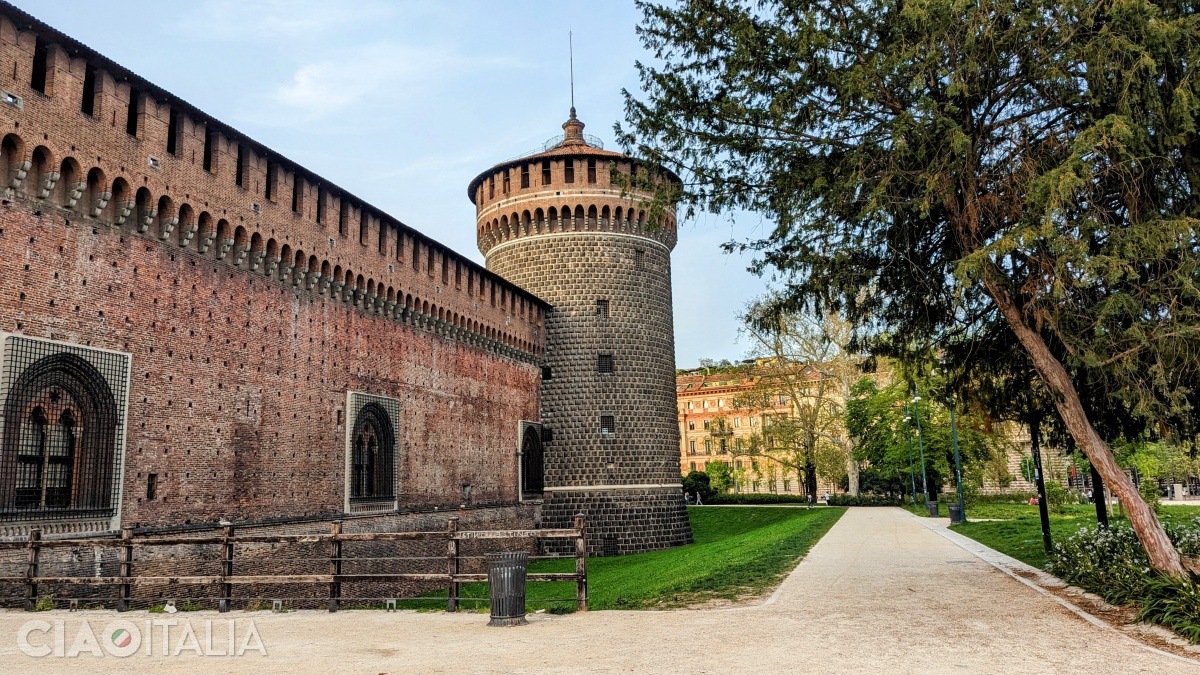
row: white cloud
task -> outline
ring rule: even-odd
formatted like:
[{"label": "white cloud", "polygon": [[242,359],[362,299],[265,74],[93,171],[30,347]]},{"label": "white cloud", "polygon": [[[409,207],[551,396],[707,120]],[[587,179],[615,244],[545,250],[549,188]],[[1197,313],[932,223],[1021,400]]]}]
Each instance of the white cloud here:
[{"label": "white cloud", "polygon": [[310,38],[347,25],[374,21],[394,14],[397,6],[376,0],[356,0],[352,2],[331,2],[320,0],[207,0],[185,15],[184,22],[190,28],[203,25],[208,38],[228,40],[250,38],[257,40],[273,38],[299,39]]},{"label": "white cloud", "polygon": [[325,59],[300,66],[289,81],[274,90],[270,98],[275,104],[289,108],[302,119],[310,120],[325,117],[370,98],[402,105],[406,102],[419,100],[433,84],[445,81],[469,70],[509,69],[522,67],[520,61],[503,57],[466,57],[448,50],[411,47],[393,44],[380,44],[345,51]]}]

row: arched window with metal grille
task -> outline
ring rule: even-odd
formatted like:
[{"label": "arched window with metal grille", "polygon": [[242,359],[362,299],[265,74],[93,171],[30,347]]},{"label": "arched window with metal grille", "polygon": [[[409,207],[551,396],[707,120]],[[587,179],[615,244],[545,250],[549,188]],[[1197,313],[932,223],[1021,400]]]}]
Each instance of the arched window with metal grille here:
[{"label": "arched window with metal grille", "polygon": [[532,499],[541,499],[544,488],[544,451],[540,425],[525,422],[522,436],[521,459],[521,490],[523,498]]},{"label": "arched window with metal grille", "polygon": [[113,516],[117,507],[128,359],[126,355],[91,350],[9,335],[5,341],[4,373],[11,385],[5,393],[3,439],[0,448],[0,519],[15,520]]},{"label": "arched window with metal grille", "polygon": [[397,434],[398,402],[394,399],[357,392],[351,392],[348,400],[350,413],[347,429],[347,451],[348,455],[347,478],[348,511],[352,513],[387,511],[395,508],[397,495]]}]

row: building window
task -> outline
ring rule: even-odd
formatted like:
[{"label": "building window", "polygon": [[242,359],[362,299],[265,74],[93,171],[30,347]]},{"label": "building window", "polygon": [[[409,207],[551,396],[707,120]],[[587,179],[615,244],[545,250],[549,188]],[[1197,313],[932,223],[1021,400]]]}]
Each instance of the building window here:
[{"label": "building window", "polygon": [[565,183],[572,184],[574,183],[574,163],[573,159],[564,159],[564,179]]},{"label": "building window", "polygon": [[166,153],[173,155],[178,155],[178,139],[180,132],[180,113],[172,108],[169,113],[167,142],[166,143]]},{"label": "building window", "polygon": [[394,399],[351,391],[348,402],[347,438],[349,466],[348,508],[351,513],[394,509],[396,494],[396,463],[398,402]]},{"label": "building window", "polygon": [[214,133],[210,127],[206,126],[202,160],[202,166],[204,170],[214,173],[216,172],[214,159],[215,143]]},{"label": "building window", "polygon": [[740,460],[736,460],[735,463],[735,469],[739,470],[743,468],[742,461]]},{"label": "building window", "polygon": [[750,424],[750,426],[753,427],[757,425],[757,418],[756,418],[752,416],[749,418]]},{"label": "building window", "polygon": [[697,471],[697,466],[695,462],[691,462],[689,465],[690,469],[690,471],[694,472]]},{"label": "building window", "polygon": [[707,431],[710,427],[710,420],[703,420],[703,429]]},{"label": "building window", "polygon": [[0,519],[35,519],[93,517],[110,518],[118,504],[129,356],[9,335],[3,343],[4,359],[0,382],[11,383],[4,400],[2,445],[0,449]]},{"label": "building window", "polygon": [[546,365],[541,367],[541,378],[544,380],[549,380],[553,379],[552,369],[551,366]]},{"label": "building window", "polygon": [[543,160],[541,165],[542,173],[542,185],[551,185],[551,165],[549,160]]},{"label": "building window", "polygon": [[607,319],[609,315],[609,301],[606,299],[598,299],[596,302],[596,314],[599,319]]},{"label": "building window", "polygon": [[96,80],[96,74],[95,67],[90,63],[86,63],[85,68],[84,83],[81,101],[81,111],[85,114],[90,116],[94,115]]},{"label": "building window", "polygon": [[600,415],[600,431],[602,436],[609,436],[607,437],[615,436],[616,431],[615,426],[615,417],[612,415]]},{"label": "building window", "polygon": [[240,187],[244,187],[245,172],[247,159],[247,153],[244,144],[239,144],[237,150],[237,161],[235,169],[235,184]]},{"label": "building window", "polygon": [[644,250],[639,249],[635,251],[635,269],[645,269],[645,254]]},{"label": "building window", "polygon": [[544,488],[544,452],[542,438],[542,427],[537,424],[522,422],[524,428],[522,434],[521,463],[521,493],[540,498]]},{"label": "building window", "polygon": [[503,174],[503,191],[506,195],[510,190],[510,171],[506,169]]},{"label": "building window", "polygon": [[[269,159],[267,163],[266,178],[264,194],[266,199],[274,201],[275,195],[275,183],[277,179],[278,169],[277,165]],[[343,201],[343,209],[347,205]]]},{"label": "building window", "polygon": [[528,164],[524,164],[521,168],[521,176],[520,180],[522,189],[526,189],[530,187],[530,168]]},{"label": "building window", "polygon": [[146,500],[151,501],[155,500],[157,496],[158,478],[158,474],[154,473],[149,473],[147,479]]},{"label": "building window", "polygon": [[489,194],[489,199],[493,199],[495,195],[495,176],[489,176],[488,186]]},{"label": "building window", "polygon": [[721,454],[727,454],[727,439],[721,438],[719,441],[719,450]]},{"label": "building window", "polygon": [[787,405],[789,401],[788,396],[781,393],[778,397],[778,405]]},{"label": "building window", "polygon": [[695,430],[695,422],[693,421],[689,421],[688,424],[688,429],[691,430]]},{"label": "building window", "polygon": [[613,356],[610,354],[600,354],[598,357],[598,373],[604,374],[613,373],[614,371],[614,367]]},{"label": "building window", "polygon": [[140,94],[136,89],[130,88],[129,99],[127,109],[126,130],[128,134],[136,137],[138,133],[139,104]]},{"label": "building window", "polygon": [[587,161],[587,179],[589,184],[595,184],[597,180],[596,162],[595,158],[589,158]]},{"label": "building window", "polygon": [[711,439],[707,439],[709,440],[705,440],[705,454],[711,454],[712,450],[712,443]]},{"label": "building window", "polygon": [[737,428],[741,426],[741,418],[739,417],[734,417],[733,421],[733,425],[736,429]]}]

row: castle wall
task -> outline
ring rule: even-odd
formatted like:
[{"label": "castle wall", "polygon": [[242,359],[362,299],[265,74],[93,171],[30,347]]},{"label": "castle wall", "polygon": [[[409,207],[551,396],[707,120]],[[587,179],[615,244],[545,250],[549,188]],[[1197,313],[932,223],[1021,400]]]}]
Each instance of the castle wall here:
[{"label": "castle wall", "polygon": [[399,506],[460,503],[469,484],[474,502],[516,502],[518,422],[538,419],[539,373],[536,361],[543,350],[546,303],[78,43],[10,6],[0,4],[0,223],[0,331],[131,354],[131,372],[120,499],[120,524],[140,526],[342,513],[346,507],[347,392],[358,391],[398,400],[396,480]]},{"label": "castle wall", "polygon": [[[0,330],[126,352],[133,355],[121,523],[132,526],[292,516],[343,511],[346,391],[365,391],[400,399],[399,504],[458,504],[464,483],[473,485],[473,500],[481,502],[516,501],[518,420],[537,420],[539,372],[533,363],[493,353],[314,294],[300,294],[251,273],[62,211],[15,199],[0,207]],[[147,500],[147,475],[158,474],[157,498]]]}]

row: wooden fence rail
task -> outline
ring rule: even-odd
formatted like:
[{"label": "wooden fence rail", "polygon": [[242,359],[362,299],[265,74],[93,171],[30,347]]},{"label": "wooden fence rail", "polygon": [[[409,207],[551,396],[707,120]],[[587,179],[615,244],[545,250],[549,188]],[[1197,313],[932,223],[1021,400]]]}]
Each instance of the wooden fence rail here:
[{"label": "wooden fence rail", "polygon": [[[575,559],[575,572],[528,573],[527,581],[576,582],[576,609],[587,610],[586,530],[583,516],[577,516],[572,529],[461,531],[457,529],[457,517],[449,518],[446,531],[359,533],[342,533],[342,521],[334,521],[329,535],[236,535],[232,525],[224,526],[221,536],[188,537],[152,536],[135,538],[129,528],[122,529],[120,538],[42,539],[40,530],[33,529],[25,541],[0,542],[0,551],[27,551],[26,574],[19,576],[0,576],[0,584],[24,584],[24,608],[32,612],[38,603],[38,584],[112,585],[118,588],[117,611],[127,611],[133,598],[133,587],[143,585],[219,585],[218,609],[223,612],[231,611],[234,585],[309,584],[327,585],[330,612],[338,611],[343,583],[419,581],[443,583],[448,591],[447,610],[453,612],[459,608],[461,583],[487,581],[487,573],[460,573],[461,560],[480,557],[460,555],[459,543],[466,540],[532,539],[537,540],[574,539],[574,555],[561,557]],[[343,543],[351,542],[439,541],[447,541],[445,573],[343,573]],[[289,543],[328,544],[329,574],[238,575],[235,569],[235,547],[240,544],[284,544]],[[158,547],[204,545],[220,545],[220,575],[139,575],[135,569],[134,550]],[[44,576],[40,574],[41,552],[47,549],[79,547],[117,548],[119,553],[118,576]],[[384,557],[371,560],[402,559]]]}]

